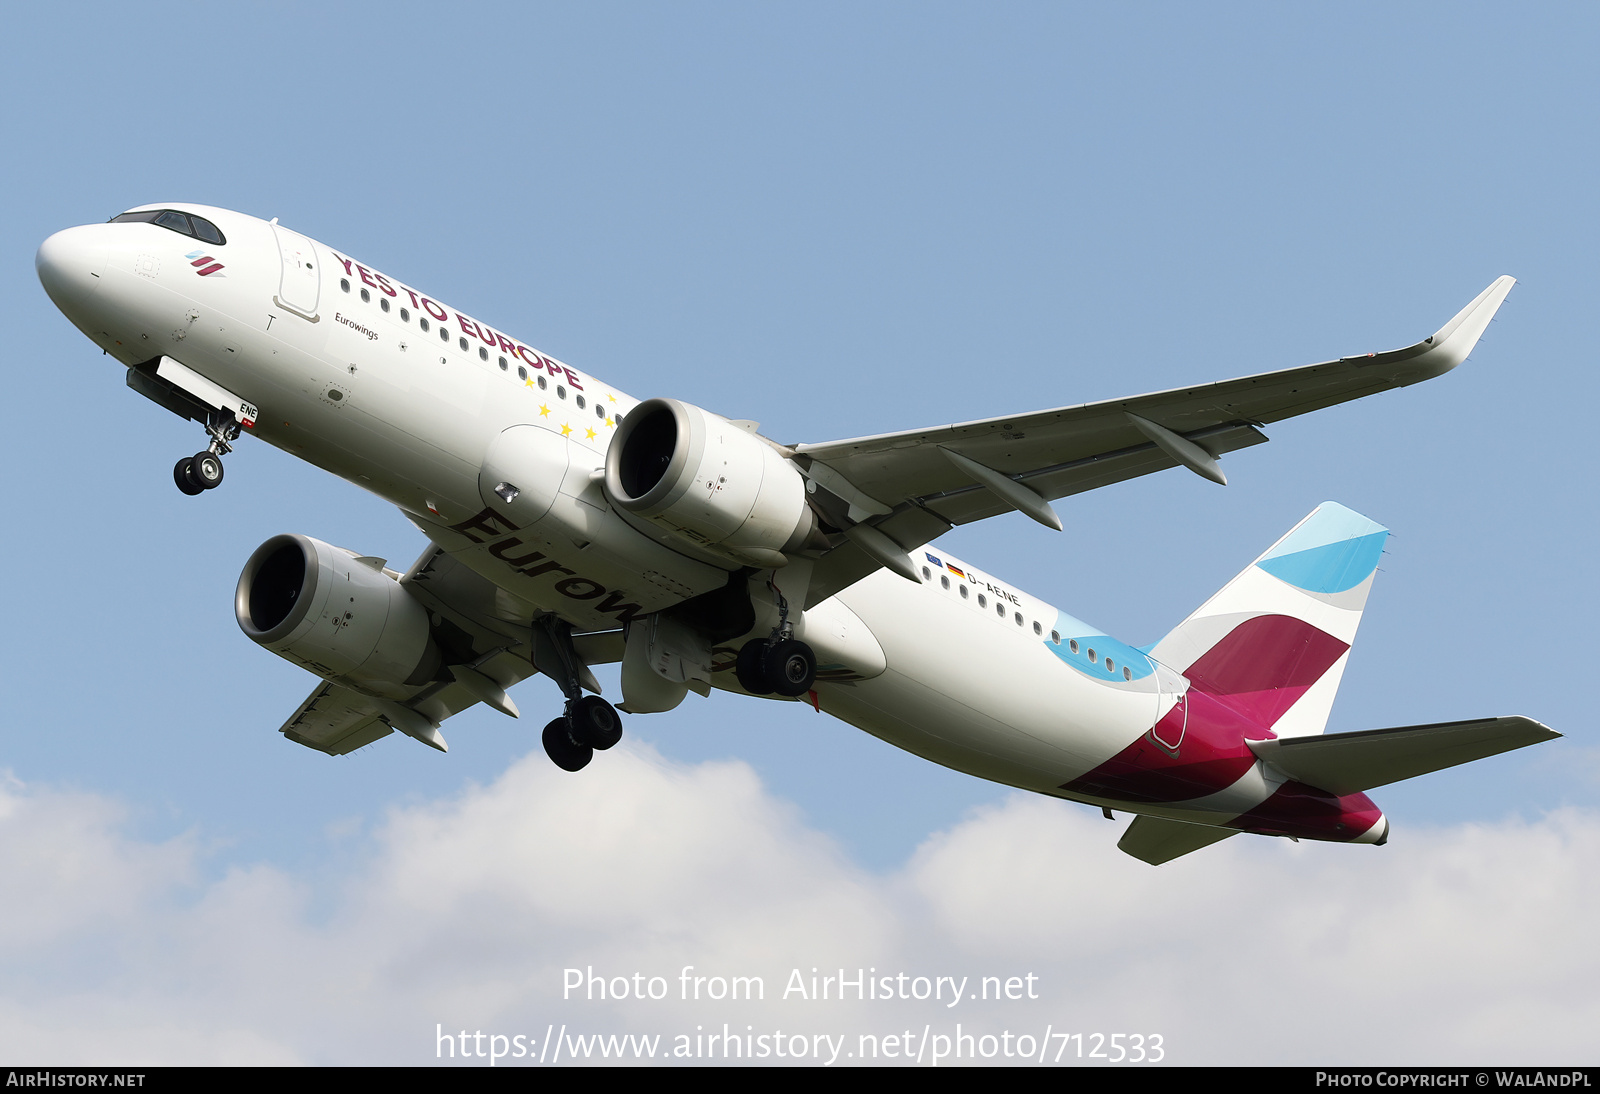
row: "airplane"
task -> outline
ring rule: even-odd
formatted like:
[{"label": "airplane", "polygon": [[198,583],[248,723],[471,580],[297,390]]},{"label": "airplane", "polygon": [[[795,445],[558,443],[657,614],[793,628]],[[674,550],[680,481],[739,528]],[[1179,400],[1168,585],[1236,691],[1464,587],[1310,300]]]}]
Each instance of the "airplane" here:
[{"label": "airplane", "polygon": [[[272,221],[206,205],[151,204],[51,235],[37,251],[36,272],[55,307],[124,369],[131,389],[206,430],[208,447],[174,466],[176,488],[197,497],[222,484],[225,455],[248,433],[394,503],[430,541],[408,570],[298,533],[271,537],[248,558],[235,593],[235,615],[246,636],[321,679],[279,731],[289,740],[337,757],[398,731],[443,752],[442,722],[478,702],[517,718],[509,688],[536,673],[551,678],[566,700],[541,737],[551,761],[575,772],[622,738],[622,716],[664,712],[712,689],[807,704],[930,761],[1016,788],[1135,815],[1118,847],[1156,866],[1242,832],[1331,842],[1385,844],[1390,824],[1365,790],[1561,736],[1531,718],[1511,716],[1333,734],[1324,731],[1388,531],[1335,502],[1319,507],[1158,643],[1132,647],[937,547],[951,527],[1014,511],[1061,531],[1050,501],[1174,467],[1226,485],[1219,457],[1266,441],[1265,426],[1302,413],[1443,375],[1465,360],[1515,282],[1501,276],[1431,337],[1402,349],[1115,400],[825,443],[779,443],[744,421],[670,398],[638,399],[343,253]],[[606,702],[592,667],[620,662],[621,705]]]}]

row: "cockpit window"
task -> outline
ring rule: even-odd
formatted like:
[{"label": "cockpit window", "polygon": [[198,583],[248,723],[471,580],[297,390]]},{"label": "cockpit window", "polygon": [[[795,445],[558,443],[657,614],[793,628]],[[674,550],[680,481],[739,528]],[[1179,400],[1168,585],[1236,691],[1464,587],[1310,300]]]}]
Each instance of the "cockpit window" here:
[{"label": "cockpit window", "polygon": [[226,244],[226,239],[216,226],[203,218],[175,210],[156,209],[128,212],[112,218],[111,223],[148,222],[200,240],[219,246]]}]

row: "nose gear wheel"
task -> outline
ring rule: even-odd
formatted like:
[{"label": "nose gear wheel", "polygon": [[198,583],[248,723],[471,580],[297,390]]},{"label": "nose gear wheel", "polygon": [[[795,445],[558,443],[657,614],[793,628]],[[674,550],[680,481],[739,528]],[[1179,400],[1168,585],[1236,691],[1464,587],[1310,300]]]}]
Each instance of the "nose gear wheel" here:
[{"label": "nose gear wheel", "polygon": [[224,477],[222,456],[232,450],[231,442],[239,436],[241,427],[231,412],[223,412],[208,419],[206,429],[212,438],[209,448],[191,457],[180,459],[174,469],[174,481],[180,491],[189,496],[194,496],[220,485]]},{"label": "nose gear wheel", "polygon": [[174,480],[177,487],[184,495],[195,496],[205,491],[205,487],[193,479],[192,472],[192,457],[184,457],[178,461],[174,468]]}]

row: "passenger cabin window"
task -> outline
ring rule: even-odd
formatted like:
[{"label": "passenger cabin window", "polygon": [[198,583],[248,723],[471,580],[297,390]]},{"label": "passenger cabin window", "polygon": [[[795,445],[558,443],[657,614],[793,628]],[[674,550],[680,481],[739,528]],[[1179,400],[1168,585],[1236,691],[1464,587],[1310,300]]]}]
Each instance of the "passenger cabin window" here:
[{"label": "passenger cabin window", "polygon": [[400,316],[403,322],[409,322],[410,318],[410,314],[408,309],[404,307],[401,307],[400,312]]},{"label": "passenger cabin window", "polygon": [[508,369],[508,363],[505,357],[498,357],[498,366],[500,370],[505,371]]},{"label": "passenger cabin window", "polygon": [[564,386],[558,385],[556,390],[557,392],[558,398],[565,399],[567,395],[566,390]]},{"label": "passenger cabin window", "polygon": [[575,400],[576,404],[579,409],[584,409],[586,404],[584,396],[578,395]]},{"label": "passenger cabin window", "polygon": [[421,330],[425,332],[430,329],[430,322],[428,318],[424,317],[419,317],[419,325]]},{"label": "passenger cabin window", "polygon": [[363,287],[360,291],[360,298],[365,303],[370,303],[370,291]]},{"label": "passenger cabin window", "polygon": [[209,220],[174,210],[162,210],[158,209],[123,213],[111,219],[110,223],[128,223],[147,222],[219,246],[227,244],[224,235]]},{"label": "passenger cabin window", "polygon": [[538,387],[542,390],[547,389],[548,385],[547,378],[541,374],[538,378]]},{"label": "passenger cabin window", "polygon": [[341,290],[346,293],[349,293],[351,288],[350,283],[347,279],[341,278],[340,283]]},{"label": "passenger cabin window", "polygon": [[386,298],[380,298],[379,302],[381,310],[387,313],[391,310],[390,301]]}]

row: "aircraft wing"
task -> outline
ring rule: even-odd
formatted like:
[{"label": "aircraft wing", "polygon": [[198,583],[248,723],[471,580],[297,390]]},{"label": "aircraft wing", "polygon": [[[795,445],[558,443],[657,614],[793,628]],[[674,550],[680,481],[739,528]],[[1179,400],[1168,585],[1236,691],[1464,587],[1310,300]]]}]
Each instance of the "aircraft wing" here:
[{"label": "aircraft wing", "polygon": [[814,570],[807,607],[884,565],[911,577],[909,563],[897,553],[911,551],[955,526],[1018,509],[1059,529],[1048,501],[1180,465],[1225,484],[1216,457],[1266,441],[1262,425],[1444,374],[1465,360],[1516,281],[1502,275],[1430,338],[1402,349],[1126,398],[877,436],[795,446],[791,450],[848,540],[822,557]]},{"label": "aircraft wing", "polygon": [[[532,638],[533,607],[504,592],[436,546],[429,546],[400,581],[435,616],[435,636],[448,667],[441,672],[442,679],[420,685],[398,699],[381,699],[323,680],[279,730],[289,739],[330,755],[345,755],[398,729],[442,751],[446,746],[437,728],[446,719],[481,701],[515,717],[518,711],[505,692],[515,684],[537,673]],[[623,644],[620,631],[573,635],[574,645],[584,666],[621,660]],[[599,685],[590,674],[585,686],[598,693]]]}]

